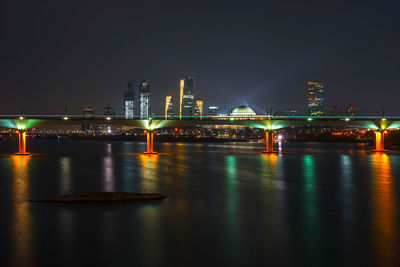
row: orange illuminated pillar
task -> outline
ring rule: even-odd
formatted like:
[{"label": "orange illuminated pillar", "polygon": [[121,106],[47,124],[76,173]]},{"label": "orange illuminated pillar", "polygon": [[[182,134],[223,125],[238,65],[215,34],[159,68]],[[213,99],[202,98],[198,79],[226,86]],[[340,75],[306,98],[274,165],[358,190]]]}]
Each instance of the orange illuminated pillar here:
[{"label": "orange illuminated pillar", "polygon": [[266,150],[261,152],[266,153],[275,153],[275,151],[273,149],[273,139],[274,141],[273,136],[273,131],[272,131],[266,130],[268,131],[265,131],[266,146]]},{"label": "orange illuminated pillar", "polygon": [[26,131],[20,130],[21,131],[17,131],[18,135],[19,147],[19,152],[14,154],[19,155],[28,155],[31,153],[26,152]]},{"label": "orange illuminated pillar", "polygon": [[147,137],[147,151],[143,152],[145,154],[156,154],[158,153],[153,151],[154,135],[154,131],[146,131]]},{"label": "orange illuminated pillar", "polygon": [[376,151],[384,151],[384,131],[380,130],[375,132],[376,136]]}]

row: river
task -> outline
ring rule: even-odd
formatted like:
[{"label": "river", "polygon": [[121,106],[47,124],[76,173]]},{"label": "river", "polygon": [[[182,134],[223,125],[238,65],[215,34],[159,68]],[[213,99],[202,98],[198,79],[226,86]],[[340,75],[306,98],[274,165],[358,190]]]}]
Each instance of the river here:
[{"label": "river", "polygon": [[[263,144],[249,143],[155,143],[155,150],[161,154],[149,156],[138,153],[146,149],[146,143],[125,142],[32,140],[28,143],[28,149],[35,152],[30,156],[10,156],[18,148],[16,143],[0,143],[0,203],[1,213],[0,230],[1,266],[183,266],[194,265],[251,266],[256,264],[274,266],[360,266],[373,265],[392,266],[400,263],[400,153],[372,153],[367,146],[355,144],[291,143],[283,144],[283,153],[266,155],[257,152],[263,149]],[[169,198],[152,203],[126,203],[101,205],[34,203],[26,201],[44,199],[61,195],[93,191],[122,191],[166,194]]]}]

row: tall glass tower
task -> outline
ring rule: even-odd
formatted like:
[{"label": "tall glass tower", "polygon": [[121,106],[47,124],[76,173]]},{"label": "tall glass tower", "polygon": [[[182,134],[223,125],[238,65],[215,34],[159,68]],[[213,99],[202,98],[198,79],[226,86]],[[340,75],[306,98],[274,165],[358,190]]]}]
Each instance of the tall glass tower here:
[{"label": "tall glass tower", "polygon": [[308,115],[316,116],[323,115],[324,89],[324,81],[308,81],[308,89],[307,93],[308,107]]},{"label": "tall glass tower", "polygon": [[146,80],[145,80],[141,82],[139,86],[139,99],[140,117],[142,119],[148,119],[150,114],[150,86]]},{"label": "tall glass tower", "polygon": [[134,112],[135,108],[134,101],[134,92],[132,88],[132,84],[129,82],[127,86],[127,91],[124,92],[124,111],[125,119],[133,119],[134,117]]},{"label": "tall glass tower", "polygon": [[179,109],[180,115],[180,119],[190,117],[193,115],[194,107],[194,92],[195,82],[193,77],[186,77],[188,78],[181,79],[180,82],[180,105]]},{"label": "tall glass tower", "polygon": [[195,105],[194,114],[195,116],[200,118],[201,120],[203,116],[203,100],[201,99],[195,99]]},{"label": "tall glass tower", "polygon": [[173,108],[174,94],[171,94],[166,96],[165,105],[165,119],[172,118],[173,114]]}]

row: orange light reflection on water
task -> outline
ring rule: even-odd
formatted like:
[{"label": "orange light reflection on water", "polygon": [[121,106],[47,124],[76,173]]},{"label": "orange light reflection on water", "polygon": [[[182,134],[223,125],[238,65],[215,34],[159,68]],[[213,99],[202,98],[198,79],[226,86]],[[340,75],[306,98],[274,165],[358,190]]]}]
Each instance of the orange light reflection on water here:
[{"label": "orange light reflection on water", "polygon": [[157,162],[158,160],[159,155],[157,154],[143,154],[139,156],[141,163],[142,174],[142,178],[141,180],[142,184],[141,186],[142,192],[149,193],[154,193],[158,186],[157,187],[158,182],[157,180],[158,178],[156,174],[158,166]]},{"label": "orange light reflection on water", "polygon": [[32,265],[32,250],[31,241],[32,237],[30,204],[27,202],[29,199],[29,186],[30,188],[29,179],[28,164],[31,157],[29,156],[12,156],[13,166],[13,197],[14,217],[13,232],[14,244],[15,266],[27,266]]},{"label": "orange light reflection on water", "polygon": [[[376,250],[380,257],[380,258],[385,259],[387,264],[395,262],[399,257],[396,252],[398,250],[397,245],[397,229],[395,203],[393,188],[393,179],[390,161],[390,157],[386,154],[380,152],[372,154],[373,168],[373,180],[374,190],[373,195],[375,210],[375,226],[376,230],[375,232]],[[379,263],[385,265],[383,261]]]}]

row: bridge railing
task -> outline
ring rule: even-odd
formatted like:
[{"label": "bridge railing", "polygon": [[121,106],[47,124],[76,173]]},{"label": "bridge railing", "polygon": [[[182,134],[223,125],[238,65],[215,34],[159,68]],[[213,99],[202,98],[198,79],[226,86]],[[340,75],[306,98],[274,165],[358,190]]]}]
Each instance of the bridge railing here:
[{"label": "bridge railing", "polygon": [[209,115],[199,116],[187,116],[171,115],[169,116],[152,114],[147,118],[136,115],[128,117],[124,115],[110,114],[38,114],[0,114],[0,119],[41,119],[74,119],[72,118],[81,119],[104,119],[108,120],[112,119],[129,120],[195,120],[228,120],[232,121],[249,120],[298,120],[315,121],[328,120],[341,120],[345,121],[356,120],[399,120],[400,116],[388,116],[384,117],[380,116],[307,116],[303,115],[287,116],[260,115],[248,116],[230,116],[226,115],[222,116],[213,116]]}]

